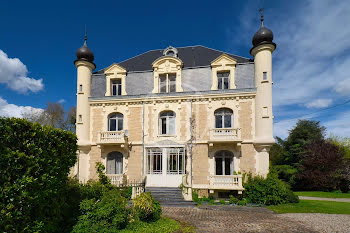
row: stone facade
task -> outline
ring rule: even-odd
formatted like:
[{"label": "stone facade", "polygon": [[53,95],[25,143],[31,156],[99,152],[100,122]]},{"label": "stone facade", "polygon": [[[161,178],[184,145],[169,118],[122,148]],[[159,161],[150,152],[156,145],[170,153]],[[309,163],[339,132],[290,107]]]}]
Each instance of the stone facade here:
[{"label": "stone facade", "polygon": [[[271,135],[265,135],[259,130],[260,141],[256,142],[256,129],[270,126],[261,126],[262,119],[269,123],[273,113],[266,102],[257,100],[261,94],[268,95],[264,88],[269,80],[265,80],[261,83],[254,82],[255,78],[254,68],[258,65],[260,70],[270,65],[271,61],[257,64],[251,60],[199,46],[195,48],[176,48],[170,47],[163,51],[152,51],[118,64],[115,63],[105,69],[92,74],[92,63],[80,62],[76,64],[78,68],[78,88],[86,84],[87,80],[91,80],[91,90],[82,93],[78,89],[77,118],[82,117],[82,121],[77,123],[79,143],[79,167],[77,175],[82,182],[97,178],[95,166],[98,161],[105,165],[107,174],[115,184],[126,181],[145,181],[148,186],[178,187],[181,183],[185,186],[189,197],[193,188],[199,190],[199,196],[217,195],[231,190],[242,191],[242,173],[246,173],[266,175],[268,171],[268,149],[273,142],[264,141],[267,137],[270,141]],[[197,54],[207,54],[205,58],[199,59],[189,54],[197,51],[202,51]],[[198,67],[191,64],[200,64]]]}]

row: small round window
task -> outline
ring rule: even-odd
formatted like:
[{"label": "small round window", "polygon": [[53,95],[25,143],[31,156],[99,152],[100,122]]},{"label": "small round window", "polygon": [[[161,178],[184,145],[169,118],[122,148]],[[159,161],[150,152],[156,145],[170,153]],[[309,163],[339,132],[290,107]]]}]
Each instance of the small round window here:
[{"label": "small round window", "polygon": [[169,56],[174,56],[175,55],[174,51],[170,50],[169,50],[166,55]]}]

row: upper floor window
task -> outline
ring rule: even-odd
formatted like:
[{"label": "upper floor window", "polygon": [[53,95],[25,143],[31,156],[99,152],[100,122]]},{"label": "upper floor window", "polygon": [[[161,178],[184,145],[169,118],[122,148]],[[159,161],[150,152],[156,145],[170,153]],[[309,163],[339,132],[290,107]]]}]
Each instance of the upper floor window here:
[{"label": "upper floor window", "polygon": [[263,72],[263,80],[267,80],[267,72]]},{"label": "upper floor window", "polygon": [[176,74],[160,74],[159,77],[159,92],[162,93],[176,92]]},{"label": "upper floor window", "polygon": [[218,74],[217,72],[218,84],[218,90],[227,89],[229,89],[229,80],[230,72],[219,72]]},{"label": "upper floor window", "polygon": [[112,113],[108,118],[108,131],[118,131],[123,130],[123,114],[119,113]]},{"label": "upper floor window", "polygon": [[175,124],[176,116],[174,112],[170,111],[166,111],[161,113],[160,112],[159,120],[159,124],[160,134],[163,135],[175,135]]},{"label": "upper floor window", "polygon": [[116,80],[112,80],[111,89],[112,96],[121,95],[122,93],[122,86],[121,79],[114,79]]},{"label": "upper floor window", "polygon": [[215,154],[215,175],[233,175],[233,153],[229,151],[220,151]]},{"label": "upper floor window", "polygon": [[106,173],[109,174],[122,174],[123,172],[123,157],[122,153],[118,152],[112,152],[107,155]]},{"label": "upper floor window", "polygon": [[215,127],[218,128],[232,128],[233,116],[233,112],[231,109],[225,108],[220,108],[214,112],[215,118]]}]

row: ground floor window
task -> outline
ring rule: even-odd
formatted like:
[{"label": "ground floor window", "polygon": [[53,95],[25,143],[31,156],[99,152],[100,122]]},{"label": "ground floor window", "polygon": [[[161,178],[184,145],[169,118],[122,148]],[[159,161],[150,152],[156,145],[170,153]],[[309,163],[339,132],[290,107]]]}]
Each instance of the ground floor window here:
[{"label": "ground floor window", "polygon": [[106,173],[109,174],[122,174],[123,172],[123,157],[122,153],[118,152],[112,152],[107,155]]},{"label": "ground floor window", "polygon": [[233,153],[229,151],[220,151],[215,154],[215,174],[218,175],[233,175]]},{"label": "ground floor window", "polygon": [[161,174],[162,172],[162,149],[158,148],[149,148],[151,149],[147,149],[147,174]]},{"label": "ground floor window", "polygon": [[185,159],[184,148],[171,148],[168,150],[167,167],[167,173],[170,174],[184,174],[185,172]]},{"label": "ground floor window", "polygon": [[185,151],[182,147],[180,148],[147,148],[147,157],[146,166],[147,174],[162,174],[164,167],[166,174],[185,174]]}]

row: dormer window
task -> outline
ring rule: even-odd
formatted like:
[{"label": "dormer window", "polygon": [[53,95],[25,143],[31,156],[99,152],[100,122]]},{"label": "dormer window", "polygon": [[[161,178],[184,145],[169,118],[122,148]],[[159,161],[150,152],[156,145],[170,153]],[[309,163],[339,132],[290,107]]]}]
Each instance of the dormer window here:
[{"label": "dormer window", "polygon": [[171,46],[167,47],[163,52],[163,55],[166,56],[178,57],[178,53],[177,49]]},{"label": "dormer window", "polygon": [[219,72],[218,74],[217,72],[218,84],[218,90],[229,89],[229,80],[230,72]]},{"label": "dormer window", "polygon": [[111,90],[112,96],[122,95],[122,88],[121,79],[117,79],[110,81],[112,82],[111,85]]},{"label": "dormer window", "polygon": [[159,93],[165,93],[176,92],[176,74],[160,74],[159,77]]}]

